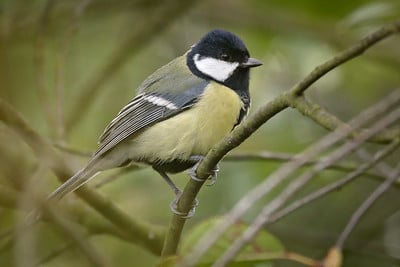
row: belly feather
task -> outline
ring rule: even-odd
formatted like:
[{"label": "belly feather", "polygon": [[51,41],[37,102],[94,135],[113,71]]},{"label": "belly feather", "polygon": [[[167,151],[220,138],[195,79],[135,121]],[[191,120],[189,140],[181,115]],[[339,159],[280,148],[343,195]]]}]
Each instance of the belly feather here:
[{"label": "belly feather", "polygon": [[166,161],[174,159],[187,159],[192,155],[205,155],[212,147],[229,133],[236,123],[242,106],[243,105],[238,95],[232,90],[219,84],[211,83],[204,92],[200,100],[192,108],[164,121],[158,123],[147,129],[141,134],[134,139],[129,153],[131,159],[144,159],[149,162],[160,161]]}]

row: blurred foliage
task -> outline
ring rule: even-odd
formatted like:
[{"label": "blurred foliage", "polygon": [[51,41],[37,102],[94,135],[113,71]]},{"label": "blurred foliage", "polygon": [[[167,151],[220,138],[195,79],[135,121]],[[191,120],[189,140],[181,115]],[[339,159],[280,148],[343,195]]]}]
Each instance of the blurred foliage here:
[{"label": "blurred foliage", "polygon": [[[285,251],[283,246],[278,239],[267,232],[261,231],[254,240],[247,245],[235,259],[235,264],[242,267],[253,266],[258,262],[262,262],[268,265],[271,260],[276,258],[272,256],[279,255],[284,256]],[[243,223],[237,223],[226,232],[213,246],[202,259],[200,263],[201,266],[209,266],[218,259],[221,254],[231,245],[234,240],[248,229],[247,225]],[[186,235],[182,241],[180,253],[183,255],[190,252],[207,230],[213,228],[220,220],[224,220],[224,216],[220,218],[213,218],[205,221],[197,225]]]},{"label": "blurred foliage", "polygon": [[[236,33],[244,40],[253,56],[263,61],[264,66],[253,71],[251,80],[252,110],[291,86],[316,66],[351,44],[372,30],[400,16],[400,5],[399,1],[355,0],[351,1],[283,0],[239,0],[197,1],[179,14],[166,16],[165,22],[140,43],[128,42],[133,33],[146,31],[147,21],[160,14],[157,10],[169,5],[169,1],[123,0],[62,1],[58,0],[0,0],[0,96],[19,110],[32,126],[53,143],[80,151],[93,151],[102,130],[119,110],[135,93],[135,88],[154,70],[184,52],[206,32],[214,28],[224,28]],[[336,69],[315,84],[307,95],[345,121],[400,85],[400,61],[399,36],[378,45],[362,56]],[[361,178],[340,191],[333,193],[266,228],[289,249],[321,260],[356,208],[377,185],[377,181]],[[393,188],[371,209],[358,226],[344,248],[344,267],[400,266],[399,210],[400,196],[397,188]],[[174,196],[166,185],[150,168],[125,174],[99,189],[127,212],[161,225],[168,225],[170,214],[168,204]],[[188,235],[195,224],[228,211],[236,201],[279,165],[274,162],[259,162],[237,163],[223,162],[217,184],[211,188],[204,188],[199,195],[200,205],[195,216],[186,227]],[[327,132],[307,118],[292,110],[285,110],[270,121],[240,147],[240,151],[257,152],[264,150],[296,153]],[[26,145],[2,124],[0,124],[0,184],[19,190],[24,187],[25,181],[32,179],[40,164]],[[151,266],[159,259],[142,248],[108,236],[96,236],[89,239],[116,266]],[[38,254],[43,255],[63,244],[63,237],[42,226],[36,240]],[[82,93],[99,77],[103,80],[95,89],[85,111],[75,118],[76,122],[72,128],[65,127]],[[42,266],[87,266],[87,262],[77,250],[71,249]],[[44,196],[59,184],[50,172],[44,170],[30,185]],[[296,197],[303,195],[343,176],[339,171],[329,171],[322,174]],[[0,229],[6,229],[15,223],[20,213],[0,207]],[[0,253],[0,266],[17,266],[19,254],[10,253]],[[187,178],[186,173],[174,176],[179,186],[183,186]],[[88,157],[78,157],[73,159],[77,169],[85,163]],[[273,266],[302,266],[297,263],[274,261]],[[118,56],[120,61],[113,65],[110,72],[101,73]],[[80,201],[70,195],[65,202]],[[114,171],[99,175],[98,181]],[[246,219],[254,217],[255,208]],[[398,162],[399,153],[391,159]],[[377,149],[378,145],[371,145],[371,150]],[[121,49],[126,43],[130,49]]]}]

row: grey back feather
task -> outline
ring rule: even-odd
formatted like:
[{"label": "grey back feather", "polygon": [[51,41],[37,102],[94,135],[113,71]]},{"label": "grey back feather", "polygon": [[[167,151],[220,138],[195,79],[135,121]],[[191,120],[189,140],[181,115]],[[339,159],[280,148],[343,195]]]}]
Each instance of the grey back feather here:
[{"label": "grey back feather", "polygon": [[155,123],[166,119],[192,107],[195,104],[209,82],[192,74],[186,65],[186,57],[182,56],[172,61],[159,69],[147,78],[139,88],[139,94],[126,105],[110,123],[105,129],[99,140],[99,146],[94,155],[93,159],[102,155],[123,141]]}]

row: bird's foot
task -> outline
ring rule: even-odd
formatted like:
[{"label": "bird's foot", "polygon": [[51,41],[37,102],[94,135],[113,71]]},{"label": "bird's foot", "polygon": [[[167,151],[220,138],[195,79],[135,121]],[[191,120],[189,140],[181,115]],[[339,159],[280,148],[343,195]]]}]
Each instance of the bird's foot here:
[{"label": "bird's foot", "polygon": [[180,191],[176,193],[176,197],[170,204],[170,208],[172,212],[182,218],[187,219],[188,219],[194,216],[196,207],[197,207],[199,202],[197,198],[194,201],[190,210],[186,213],[179,211],[178,210],[178,203],[182,195],[182,192]]},{"label": "bird's foot", "polygon": [[[204,179],[201,179],[197,177],[197,169],[200,164],[204,158],[204,156],[191,156],[190,160],[196,161],[196,163],[189,171],[189,176],[190,176],[192,180],[199,182],[204,182]],[[207,186],[211,186],[214,185],[217,179],[219,168],[218,163],[211,171],[208,178],[206,179],[210,180],[210,183],[207,184]]]}]

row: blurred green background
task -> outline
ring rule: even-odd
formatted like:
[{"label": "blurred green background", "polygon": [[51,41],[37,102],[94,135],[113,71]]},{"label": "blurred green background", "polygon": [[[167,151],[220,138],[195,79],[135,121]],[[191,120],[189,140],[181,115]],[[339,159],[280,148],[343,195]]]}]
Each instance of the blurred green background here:
[{"label": "blurred green background", "polygon": [[[400,17],[400,1],[349,0],[345,1],[289,0],[150,1],[142,0],[94,0],[88,1],[0,0],[0,96],[22,113],[32,127],[56,145],[83,152],[94,151],[98,137],[106,125],[120,109],[133,96],[138,85],[154,70],[183,53],[205,33],[213,28],[224,28],[237,34],[244,40],[252,56],[263,61],[264,66],[253,70],[251,80],[252,110],[288,89],[316,66],[384,24]],[[309,97],[343,120],[347,120],[400,85],[400,38],[396,36],[379,44],[360,57],[332,71],[306,92]],[[318,259],[323,258],[328,248],[332,245],[354,211],[368,194],[379,184],[375,181],[363,177],[342,190],[331,194],[266,228],[280,239],[287,249]],[[344,266],[400,266],[400,196],[398,188],[393,188],[369,211],[345,245]],[[169,202],[174,198],[166,184],[150,168],[124,174],[114,181],[103,186],[100,190],[126,212],[157,224],[167,226],[170,218]],[[274,162],[222,162],[218,181],[214,187],[204,187],[199,196],[200,203],[196,215],[186,226],[186,232],[198,222],[227,212],[245,193],[262,180],[280,164]],[[294,153],[300,151],[326,133],[322,128],[296,111],[287,109],[275,117],[232,153],[270,151]],[[0,123],[0,184],[18,189],[33,176],[39,164],[29,148],[4,125]],[[159,259],[142,248],[108,236],[98,236],[91,239],[115,266],[151,266]],[[43,266],[87,266],[87,262],[80,253],[72,249]],[[45,196],[59,184],[53,174],[46,170],[32,187]],[[342,177],[343,173],[328,170],[314,180],[298,197]],[[47,231],[36,239],[39,252],[47,251],[63,241],[63,237]],[[7,229],[17,221],[17,212],[0,207],[0,229]],[[19,255],[9,252],[0,255],[0,266],[14,266]],[[178,185],[183,187],[187,179],[186,173],[173,176]],[[85,164],[87,157],[73,157],[77,169]],[[276,261],[273,266],[302,266],[291,262]],[[89,88],[93,89],[83,103],[87,108],[82,109],[80,98]],[[259,210],[255,207],[245,220],[250,220]],[[94,183],[110,175],[111,171],[98,176]],[[66,201],[79,201],[71,195]],[[371,151],[378,146],[370,145]]]}]

